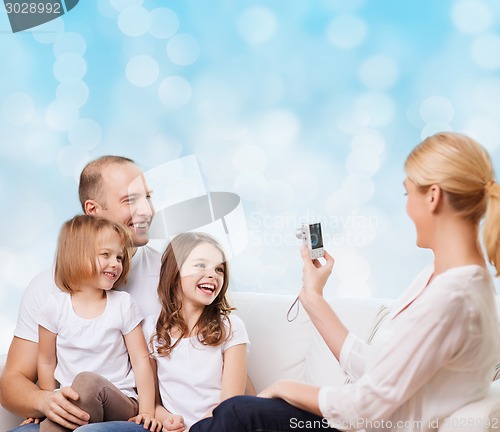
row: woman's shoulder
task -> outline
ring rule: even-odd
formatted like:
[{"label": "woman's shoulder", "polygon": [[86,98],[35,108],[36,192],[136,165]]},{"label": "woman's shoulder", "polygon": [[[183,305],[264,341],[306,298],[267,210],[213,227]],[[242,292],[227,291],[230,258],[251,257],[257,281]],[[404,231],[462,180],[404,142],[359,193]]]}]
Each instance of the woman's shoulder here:
[{"label": "woman's shoulder", "polygon": [[457,267],[452,268],[436,276],[429,287],[429,291],[425,297],[430,308],[437,312],[441,309],[445,315],[459,316],[463,319],[474,316],[478,313],[485,313],[489,310],[494,308],[495,299],[494,294],[494,287],[492,279],[487,269],[479,265],[474,264]]},{"label": "woman's shoulder", "polygon": [[470,264],[451,268],[440,274],[435,277],[433,283],[437,289],[453,292],[455,294],[460,296],[464,295],[475,294],[484,289],[493,291],[493,284],[491,276],[485,267],[475,264]]}]

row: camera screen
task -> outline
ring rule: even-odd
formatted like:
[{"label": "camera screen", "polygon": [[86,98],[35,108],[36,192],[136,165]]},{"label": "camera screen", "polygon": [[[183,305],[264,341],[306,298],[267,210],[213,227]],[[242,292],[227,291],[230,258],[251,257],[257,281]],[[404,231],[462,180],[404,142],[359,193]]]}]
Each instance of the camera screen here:
[{"label": "camera screen", "polygon": [[310,224],[309,227],[310,234],[311,244],[312,249],[316,249],[324,247],[323,246],[323,242],[321,228],[321,224],[319,223],[315,223],[317,224]]}]

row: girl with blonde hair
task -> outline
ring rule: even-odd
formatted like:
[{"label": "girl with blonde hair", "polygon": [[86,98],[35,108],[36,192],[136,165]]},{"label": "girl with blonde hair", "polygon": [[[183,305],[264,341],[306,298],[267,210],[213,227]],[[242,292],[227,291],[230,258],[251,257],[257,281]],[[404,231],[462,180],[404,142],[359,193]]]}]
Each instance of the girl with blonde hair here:
[{"label": "girl with blonde hair", "polygon": [[303,285],[299,297],[315,326],[343,369],[352,380],[352,384],[336,387],[320,387],[289,380],[276,382],[255,398],[245,396],[231,399],[221,404],[214,412],[213,418],[200,421],[191,428],[191,432],[233,432],[309,430],[367,430],[436,431],[441,421],[465,405],[486,396],[493,375],[498,353],[498,321],[496,312],[494,288],[479,241],[480,220],[486,215],[483,232],[487,258],[500,276],[500,185],[495,182],[491,161],[485,149],[472,139],[462,134],[446,132],[427,138],[412,151],[405,162],[407,202],[406,210],[416,229],[417,246],[431,249],[434,254],[433,263],[423,270],[401,297],[380,327],[370,345],[348,331],[323,297],[323,290],[334,264],[334,259],[325,251],[325,264],[310,260],[307,249],[303,248]]},{"label": "girl with blonde hair", "polygon": [[[74,404],[89,414],[89,423],[130,420],[151,431],[161,431],[161,424],[154,418],[155,400],[154,378],[141,326],[143,318],[131,296],[127,292],[114,291],[113,288],[125,280],[130,266],[128,249],[132,246],[130,231],[124,225],[95,216],[79,215],[63,224],[59,237],[54,277],[57,285],[61,290],[46,302],[39,315],[38,384],[42,390],[57,390],[61,387],[71,386],[80,396]],[[48,418],[40,423],[40,432],[70,431]]]}]

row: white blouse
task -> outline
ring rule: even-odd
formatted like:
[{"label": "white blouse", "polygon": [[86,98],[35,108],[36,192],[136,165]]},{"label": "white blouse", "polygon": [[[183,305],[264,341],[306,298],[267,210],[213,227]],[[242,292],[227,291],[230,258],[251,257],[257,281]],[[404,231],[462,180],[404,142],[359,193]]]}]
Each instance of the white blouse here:
[{"label": "white blouse", "polygon": [[451,269],[437,276],[427,285],[433,271],[432,266],[420,273],[383,322],[370,346],[349,332],[340,355],[340,366],[356,382],[340,387],[321,387],[319,394],[319,406],[323,416],[329,420],[331,425],[341,430],[360,430],[437,431],[440,423],[445,422],[447,417],[461,407],[486,395],[499,355],[499,336],[493,283],[487,271],[475,264]]}]

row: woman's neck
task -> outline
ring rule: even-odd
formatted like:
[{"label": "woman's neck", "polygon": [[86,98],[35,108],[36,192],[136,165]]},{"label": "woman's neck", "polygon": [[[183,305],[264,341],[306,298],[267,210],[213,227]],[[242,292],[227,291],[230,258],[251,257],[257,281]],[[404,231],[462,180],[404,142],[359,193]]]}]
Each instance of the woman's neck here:
[{"label": "woman's neck", "polygon": [[477,225],[457,217],[448,219],[436,227],[436,232],[435,241],[432,249],[435,255],[434,264],[434,276],[446,271],[450,268],[474,264],[486,267],[484,257],[478,239],[478,229]]}]

